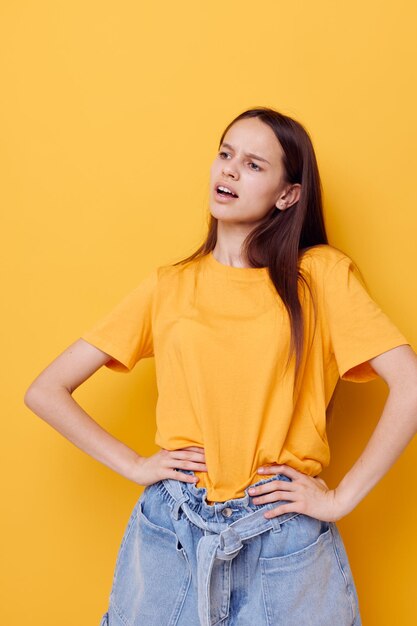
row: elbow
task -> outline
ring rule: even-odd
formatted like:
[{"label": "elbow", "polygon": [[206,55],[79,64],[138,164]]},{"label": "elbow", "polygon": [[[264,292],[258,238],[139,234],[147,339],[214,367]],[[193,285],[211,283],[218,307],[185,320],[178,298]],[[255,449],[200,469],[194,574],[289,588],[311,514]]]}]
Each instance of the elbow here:
[{"label": "elbow", "polygon": [[390,372],[390,376],[386,376],[385,379],[391,393],[407,399],[411,402],[417,402],[417,369],[406,372],[407,371]]},{"label": "elbow", "polygon": [[35,407],[39,405],[39,399],[40,393],[39,389],[35,384],[31,384],[24,394],[23,400],[26,407],[35,412],[36,408]]},{"label": "elbow", "polygon": [[60,394],[64,391],[71,395],[71,391],[64,387],[56,384],[51,383],[47,384],[39,382],[37,380],[31,384],[26,391],[23,398],[24,404],[33,412],[39,416],[41,416],[46,408],[48,408],[55,398],[56,394]]},{"label": "elbow", "polygon": [[51,388],[46,388],[46,387],[36,383],[32,383],[26,391],[23,399],[26,406],[33,412],[39,416],[42,412],[44,405],[49,401],[54,390]]},{"label": "elbow", "polygon": [[406,401],[417,410],[417,377],[413,376],[409,376],[401,380],[397,380],[389,384],[389,391],[391,395],[396,396],[404,401]]}]

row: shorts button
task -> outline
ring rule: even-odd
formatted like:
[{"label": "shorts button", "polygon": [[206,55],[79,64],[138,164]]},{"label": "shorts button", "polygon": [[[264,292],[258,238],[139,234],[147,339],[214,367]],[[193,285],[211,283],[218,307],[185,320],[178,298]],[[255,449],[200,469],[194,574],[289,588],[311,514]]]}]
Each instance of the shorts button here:
[{"label": "shorts button", "polygon": [[226,517],[230,517],[232,514],[232,509],[228,507],[227,507],[222,510],[222,515]]}]

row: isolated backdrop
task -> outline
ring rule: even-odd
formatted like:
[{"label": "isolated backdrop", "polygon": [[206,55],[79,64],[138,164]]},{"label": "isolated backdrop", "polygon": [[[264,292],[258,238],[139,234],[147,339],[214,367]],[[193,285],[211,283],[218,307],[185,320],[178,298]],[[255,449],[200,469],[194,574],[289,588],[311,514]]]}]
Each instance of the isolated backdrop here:
[{"label": "isolated backdrop", "polygon": [[[0,123],[2,338],[1,554],[2,623],[12,626],[94,626],[106,610],[117,552],[128,518],[142,489],[86,455],[23,406],[24,391],[42,369],[135,286],[154,266],[177,261],[192,252],[203,240],[207,221],[209,168],[222,130],[234,116],[253,105],[271,106],[301,121],[313,137],[323,181],[326,219],[330,242],[352,256],[360,267],[375,299],[417,348],[416,239],[417,226],[416,155],[416,4],[410,0],[333,2],[329,0],[257,3],[242,1],[124,2],[17,0],[0,6]],[[416,623],[417,503],[415,499],[417,444],[414,440],[393,468],[352,513],[338,522],[349,553],[365,626],[411,626]],[[128,375],[102,369],[73,395],[99,424],[145,456],[154,453],[154,412],[157,394],[153,359],[145,359]],[[329,433],[333,460],[321,477],[334,487],[360,454],[379,417],[388,390],[380,379],[366,384],[343,383],[339,386]]]}]

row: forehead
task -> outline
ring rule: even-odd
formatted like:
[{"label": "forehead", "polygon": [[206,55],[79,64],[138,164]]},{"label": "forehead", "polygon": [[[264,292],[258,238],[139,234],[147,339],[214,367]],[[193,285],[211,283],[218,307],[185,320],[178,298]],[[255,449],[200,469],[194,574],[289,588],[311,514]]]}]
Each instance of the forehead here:
[{"label": "forehead", "polygon": [[253,153],[265,158],[272,163],[273,161],[278,162],[284,154],[281,145],[274,132],[269,126],[257,118],[247,118],[235,122],[228,130],[223,138],[223,142],[232,145],[235,151],[245,153]]}]

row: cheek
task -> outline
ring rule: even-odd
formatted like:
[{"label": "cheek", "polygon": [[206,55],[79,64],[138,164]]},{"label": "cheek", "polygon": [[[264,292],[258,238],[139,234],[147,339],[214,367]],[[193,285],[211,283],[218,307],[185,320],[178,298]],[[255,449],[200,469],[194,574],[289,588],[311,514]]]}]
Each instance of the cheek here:
[{"label": "cheek", "polygon": [[222,167],[222,163],[219,160],[215,159],[212,163],[210,169],[210,174],[213,179],[214,176],[218,176],[219,172],[220,172]]},{"label": "cheek", "polygon": [[260,182],[255,180],[251,180],[248,186],[248,193],[252,200],[257,200],[258,203],[265,207],[274,204],[275,194],[275,189],[268,184],[264,182]]}]

